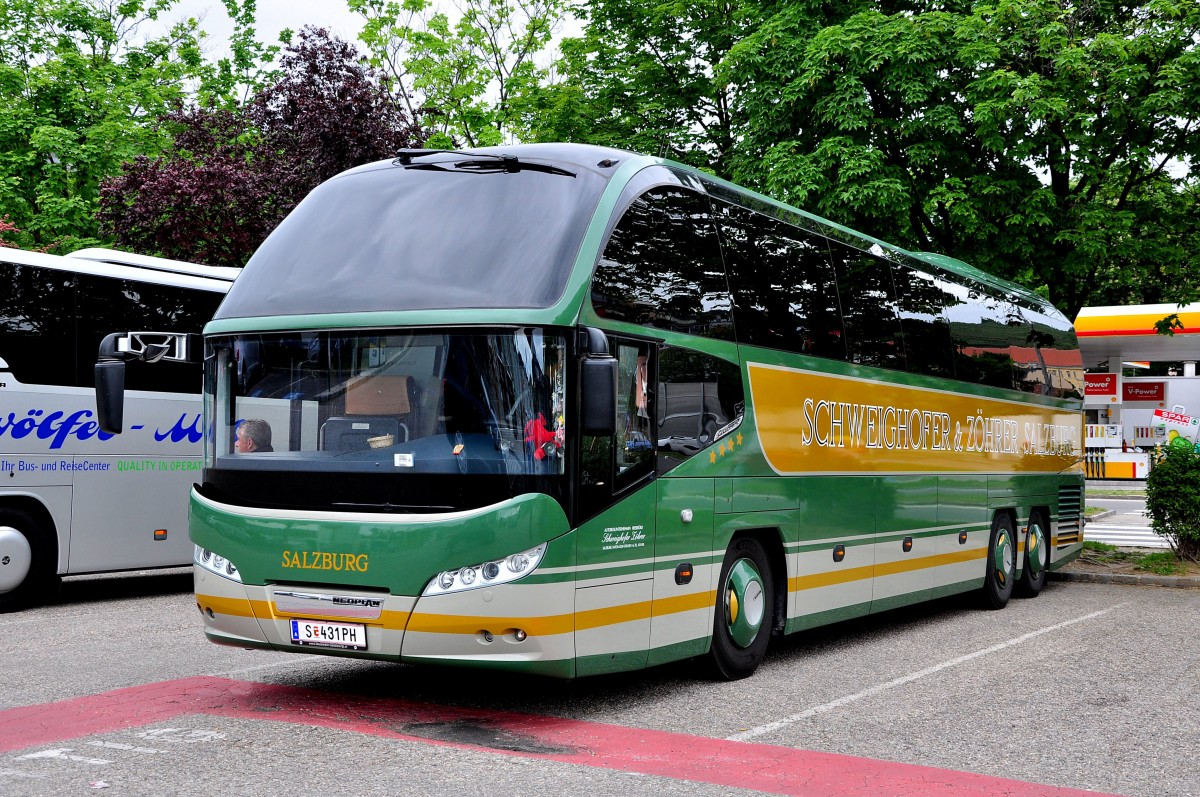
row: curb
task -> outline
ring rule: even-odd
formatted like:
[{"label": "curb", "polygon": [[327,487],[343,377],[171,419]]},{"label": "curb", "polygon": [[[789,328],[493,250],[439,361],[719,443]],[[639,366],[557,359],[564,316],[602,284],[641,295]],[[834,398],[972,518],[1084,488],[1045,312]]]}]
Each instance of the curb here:
[{"label": "curb", "polygon": [[1200,577],[1193,577],[1148,575],[1070,572],[1069,571],[1052,571],[1048,574],[1051,579],[1062,581],[1143,586],[1151,586],[1188,589],[1200,589]]}]

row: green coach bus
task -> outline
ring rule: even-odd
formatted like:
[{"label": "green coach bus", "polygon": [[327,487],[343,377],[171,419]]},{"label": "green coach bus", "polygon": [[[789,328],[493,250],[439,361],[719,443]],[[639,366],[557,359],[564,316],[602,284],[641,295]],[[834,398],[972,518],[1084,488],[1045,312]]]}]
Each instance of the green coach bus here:
[{"label": "green coach bus", "polygon": [[190,497],[196,598],[209,640],[222,644],[385,660],[493,667],[570,678],[706,655],[719,678],[747,677],[763,660],[770,637],[955,593],[977,591],[985,605],[1001,609],[1015,591],[1032,595],[1082,548],[1082,362],[1070,321],[1035,294],[945,256],[905,251],[674,162],[594,146],[546,144],[459,151],[418,150],[346,172],[315,189],[259,248],[204,331],[205,468]]}]

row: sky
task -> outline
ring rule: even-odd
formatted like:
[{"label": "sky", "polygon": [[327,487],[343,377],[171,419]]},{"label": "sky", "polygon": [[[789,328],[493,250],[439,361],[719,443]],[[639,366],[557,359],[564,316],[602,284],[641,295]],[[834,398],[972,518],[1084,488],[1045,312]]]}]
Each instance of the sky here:
[{"label": "sky", "polygon": [[[259,40],[267,44],[276,43],[280,32],[287,27],[297,31],[306,24],[327,28],[341,39],[357,44],[357,35],[362,26],[362,18],[348,10],[343,0],[258,0],[256,33]],[[217,58],[228,53],[228,38],[234,29],[221,0],[180,0],[166,15],[168,25],[187,17],[202,19],[201,28],[210,35],[206,51],[210,58]]]}]

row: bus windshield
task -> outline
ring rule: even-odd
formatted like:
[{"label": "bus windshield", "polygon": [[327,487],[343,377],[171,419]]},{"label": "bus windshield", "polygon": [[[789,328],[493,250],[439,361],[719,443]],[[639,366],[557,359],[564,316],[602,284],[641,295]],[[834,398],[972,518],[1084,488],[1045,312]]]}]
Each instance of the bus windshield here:
[{"label": "bus windshield", "polygon": [[562,295],[586,228],[607,181],[589,169],[578,168],[577,173],[554,174],[533,170],[510,172],[457,169],[455,159],[439,162],[437,157],[422,159],[422,166],[376,165],[342,175],[316,188],[256,251],[216,315],[217,319],[304,314],[462,308],[535,308],[551,306]]},{"label": "bus windshield", "polygon": [[[540,328],[527,328],[464,332],[375,330],[222,336],[208,341],[206,407],[210,432],[205,448],[206,466],[218,483],[230,472],[259,491],[272,489],[247,471],[293,474],[281,492],[294,495],[311,475],[350,476],[359,485],[373,478],[382,479],[371,498],[350,503],[461,509],[457,501],[427,503],[429,483],[420,479],[405,486],[396,483],[408,477],[517,477],[561,477],[565,455],[565,337]],[[279,494],[258,496],[266,504],[307,504]],[[413,484],[422,484],[419,499],[410,494]]]}]

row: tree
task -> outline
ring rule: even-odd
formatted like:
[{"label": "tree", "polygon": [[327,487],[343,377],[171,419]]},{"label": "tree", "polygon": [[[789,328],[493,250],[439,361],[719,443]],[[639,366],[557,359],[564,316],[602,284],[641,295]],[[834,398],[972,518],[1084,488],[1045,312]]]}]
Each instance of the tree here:
[{"label": "tree", "polygon": [[186,83],[204,74],[195,21],[175,25],[168,34],[141,42],[141,27],[170,7],[175,0],[6,0],[0,7],[0,170],[0,213],[20,229],[13,241],[24,248],[73,247],[95,242],[98,233],[95,217],[101,179],[118,171],[121,162],[143,153],[161,151],[167,140],[151,121],[183,97]]},{"label": "tree", "polygon": [[811,2],[779,2],[775,14],[733,49],[719,72],[742,86],[735,109],[743,127],[732,176],[837,220],[913,248],[939,250],[1040,290],[1072,316],[1082,304],[1163,301],[1179,293],[1181,277],[1200,266],[1195,206],[1200,148],[1200,5],[1188,0],[1064,4],[1058,0],[997,0],[991,3],[943,2],[861,2],[841,9],[842,19],[829,19],[824,5]]},{"label": "tree", "polygon": [[535,62],[537,57],[548,45],[567,8],[568,0],[463,0],[456,23],[443,13],[432,13],[432,0],[347,0],[349,7],[363,16],[367,22],[359,38],[371,52],[371,63],[387,73],[390,89],[407,109],[433,131],[428,146],[450,148],[461,144],[470,147],[500,144],[521,131],[519,107],[548,80],[548,70]]},{"label": "tree", "polygon": [[739,90],[740,77],[716,72],[735,44],[756,29],[764,18],[764,4],[747,0],[704,0],[645,3],[632,0],[594,0],[581,8],[585,24],[583,37],[564,40],[557,68],[561,79],[534,93],[524,109],[526,116],[523,126],[532,139],[580,141],[623,148],[673,158],[729,176],[728,161],[739,133],[733,101]]},{"label": "tree", "polygon": [[135,158],[103,185],[100,218],[103,230],[134,250],[184,260],[239,267],[292,208],[317,184],[351,167],[392,156],[397,150],[419,145],[422,134],[409,117],[394,105],[373,73],[359,62],[355,48],[321,30],[306,28],[284,54],[276,82],[255,94],[249,104],[232,110],[210,106],[179,109],[160,118],[160,128],[173,142],[162,156]]},{"label": "tree", "polygon": [[281,73],[275,83],[256,93],[248,109],[249,119],[262,136],[260,155],[269,156],[280,194],[291,207],[318,184],[353,166],[394,156],[398,150],[419,145],[426,136],[412,116],[394,102],[385,89],[381,75],[363,64],[355,47],[330,35],[326,30],[307,27],[301,31],[298,43],[286,49],[280,63]]}]

